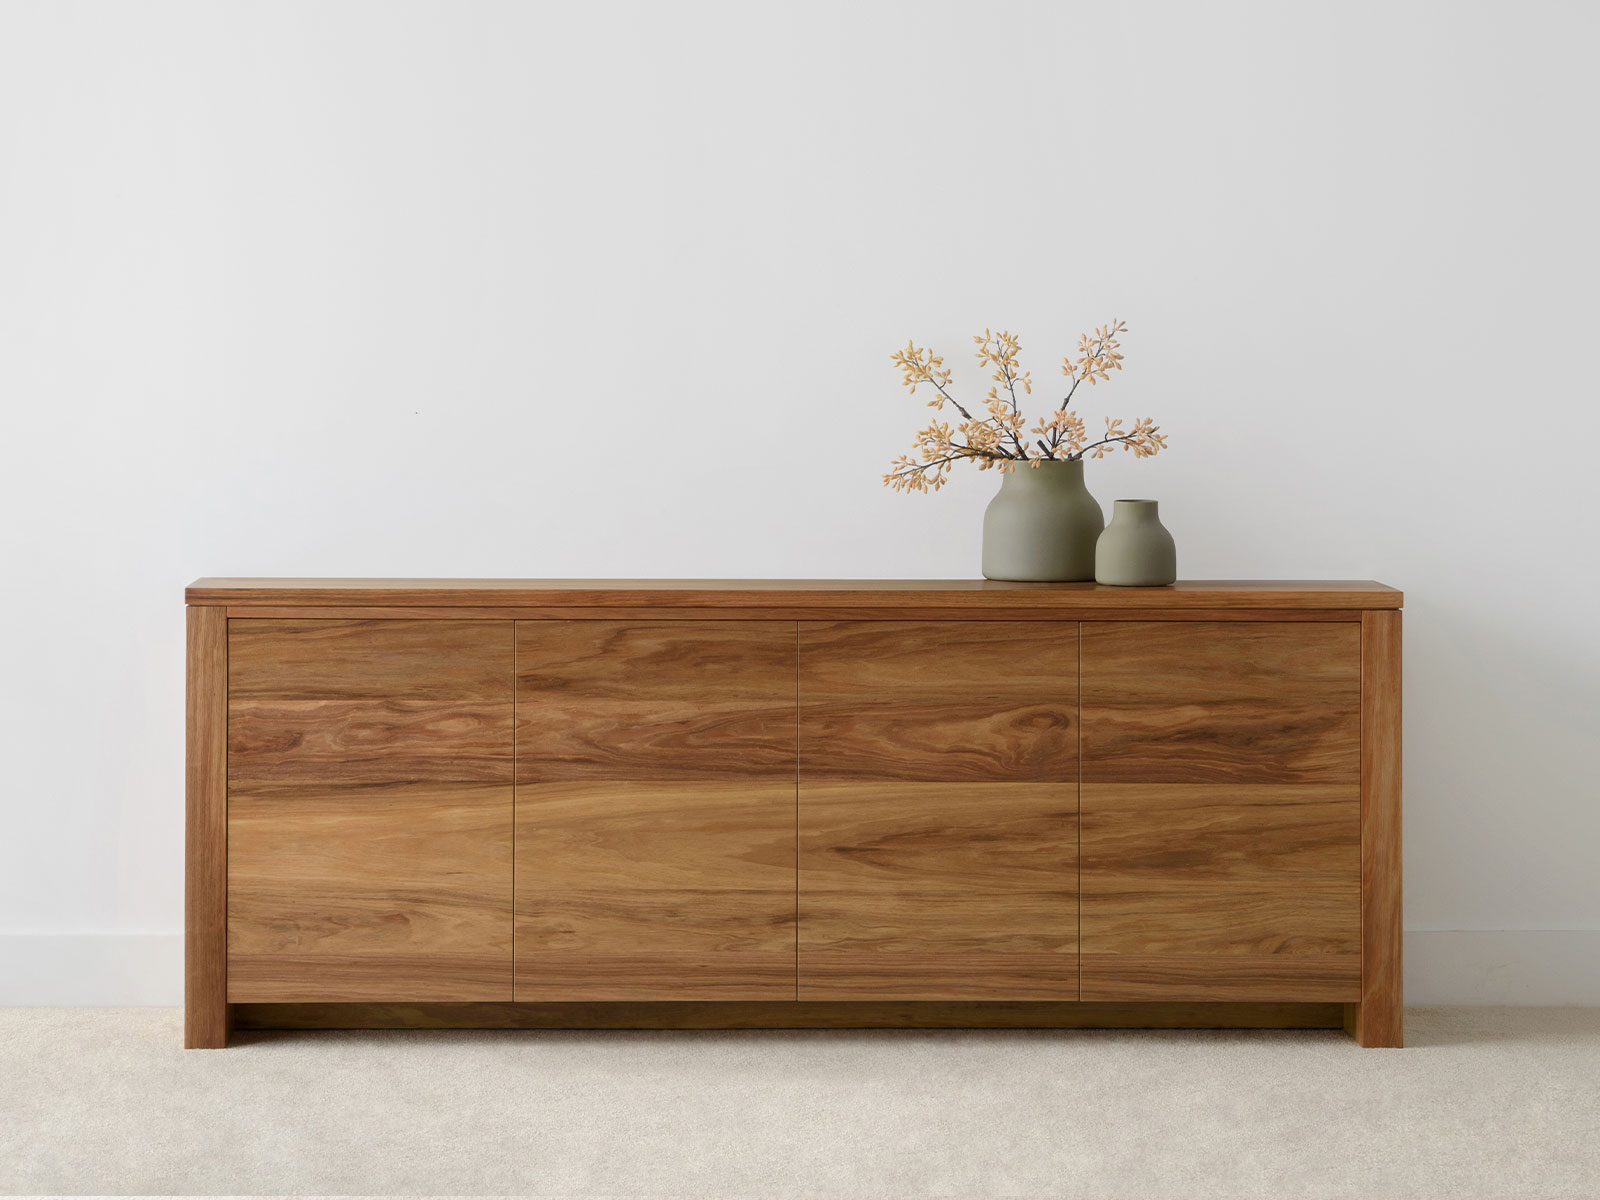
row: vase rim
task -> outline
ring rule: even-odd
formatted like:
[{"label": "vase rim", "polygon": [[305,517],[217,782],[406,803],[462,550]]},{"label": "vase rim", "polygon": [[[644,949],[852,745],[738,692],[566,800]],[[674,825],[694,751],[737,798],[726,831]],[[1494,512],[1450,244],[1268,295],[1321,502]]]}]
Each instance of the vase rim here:
[{"label": "vase rim", "polygon": [[1061,467],[1083,467],[1083,459],[1056,459],[1036,458],[1024,461],[1018,460],[1010,460],[1016,465],[1006,474],[1017,474],[1038,469]]}]

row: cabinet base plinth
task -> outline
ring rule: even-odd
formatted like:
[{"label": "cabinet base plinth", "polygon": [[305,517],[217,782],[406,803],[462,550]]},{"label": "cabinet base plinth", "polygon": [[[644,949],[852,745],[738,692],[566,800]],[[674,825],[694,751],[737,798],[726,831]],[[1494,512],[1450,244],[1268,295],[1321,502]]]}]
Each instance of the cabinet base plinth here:
[{"label": "cabinet base plinth", "polygon": [[1321,1003],[851,1002],[665,1002],[627,1003],[235,1004],[235,1025],[239,1031],[298,1029],[785,1029],[808,1028],[1185,1028],[1340,1029],[1344,1023],[1344,1005]]}]

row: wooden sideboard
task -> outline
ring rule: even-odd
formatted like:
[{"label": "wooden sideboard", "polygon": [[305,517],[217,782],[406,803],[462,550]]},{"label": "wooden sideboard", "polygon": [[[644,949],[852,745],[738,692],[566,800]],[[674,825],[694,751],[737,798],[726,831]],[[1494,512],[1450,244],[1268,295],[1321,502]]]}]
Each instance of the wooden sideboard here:
[{"label": "wooden sideboard", "polygon": [[1161,589],[955,581],[585,581],[204,579],[188,588],[186,1045],[223,1047],[233,1027],[676,1027],[959,1026],[1340,1027],[1366,1046],[1401,1045],[1400,592],[1373,582],[1187,582]]}]

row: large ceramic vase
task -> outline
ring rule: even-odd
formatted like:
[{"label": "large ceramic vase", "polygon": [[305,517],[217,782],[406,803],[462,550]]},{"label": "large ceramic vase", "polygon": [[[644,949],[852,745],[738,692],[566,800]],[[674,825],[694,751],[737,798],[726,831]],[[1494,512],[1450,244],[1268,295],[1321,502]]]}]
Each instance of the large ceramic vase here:
[{"label": "large ceramic vase", "polygon": [[1159,520],[1158,501],[1146,499],[1118,499],[1114,504],[1112,520],[1100,536],[1097,546],[1095,579],[1102,584],[1124,586],[1163,586],[1176,581],[1176,555],[1174,539]]},{"label": "large ceramic vase", "polygon": [[1083,461],[1043,461],[1037,468],[1022,464],[1003,476],[1000,490],[986,509],[983,528],[982,573],[987,579],[1012,581],[1087,581],[1095,579],[1095,544],[1104,527],[1104,512],[1085,487]]}]

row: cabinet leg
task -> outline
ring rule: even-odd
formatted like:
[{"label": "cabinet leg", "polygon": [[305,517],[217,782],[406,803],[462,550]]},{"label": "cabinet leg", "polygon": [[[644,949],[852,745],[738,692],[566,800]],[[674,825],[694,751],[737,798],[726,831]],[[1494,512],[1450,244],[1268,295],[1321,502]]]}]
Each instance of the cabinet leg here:
[{"label": "cabinet leg", "polygon": [[186,834],[185,871],[185,1016],[184,1043],[187,1048],[221,1048],[227,1044],[230,1021],[226,999],[227,793],[227,620],[224,608],[195,606],[187,609]]},{"label": "cabinet leg", "polygon": [[1344,1004],[1344,1029],[1364,1048],[1400,1048],[1403,1044],[1403,1028],[1402,1007],[1397,1003],[1383,1003],[1369,1001]]},{"label": "cabinet leg", "polygon": [[204,1010],[186,999],[184,1034],[184,1048],[189,1049],[221,1049],[227,1046],[234,1026],[233,1006],[228,1004],[214,1005]]},{"label": "cabinet leg", "polygon": [[1400,1047],[1403,1041],[1401,838],[1401,615],[1397,610],[1365,611],[1362,623],[1362,719],[1361,750],[1362,1000],[1346,1006],[1345,1027],[1363,1047]]}]

